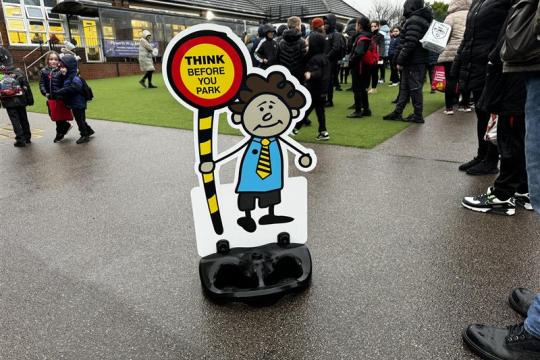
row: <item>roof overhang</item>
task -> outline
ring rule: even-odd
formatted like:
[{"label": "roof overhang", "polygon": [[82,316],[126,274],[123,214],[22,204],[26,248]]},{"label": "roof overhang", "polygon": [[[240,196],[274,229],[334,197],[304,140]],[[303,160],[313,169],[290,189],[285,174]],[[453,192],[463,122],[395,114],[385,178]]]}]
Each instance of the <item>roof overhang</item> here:
[{"label": "roof overhang", "polygon": [[84,2],[73,0],[67,0],[57,4],[56,6],[52,8],[51,12],[53,13],[69,15],[76,15],[86,17],[98,17],[99,15],[98,8],[95,6],[83,3]]}]

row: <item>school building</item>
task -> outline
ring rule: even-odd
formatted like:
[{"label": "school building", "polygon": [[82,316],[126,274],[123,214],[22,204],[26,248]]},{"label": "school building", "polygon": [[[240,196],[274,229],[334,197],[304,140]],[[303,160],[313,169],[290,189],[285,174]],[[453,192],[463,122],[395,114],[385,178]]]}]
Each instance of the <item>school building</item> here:
[{"label": "school building", "polygon": [[289,16],[298,15],[306,22],[315,17],[333,13],[342,22],[362,14],[341,0],[254,0],[106,0],[101,1],[85,0],[0,0],[1,15],[0,20],[0,44],[10,50],[17,65],[26,70],[30,77],[34,76],[39,70],[43,54],[50,48],[59,48],[65,40],[69,40],[78,47],[74,50],[81,58],[81,73],[88,78],[97,78],[118,76],[138,73],[138,41],[143,30],[149,30],[154,35],[152,39],[160,51],[156,60],[159,71],[161,56],[169,40],[181,31],[192,25],[207,22],[228,26],[239,35],[246,33],[256,33],[259,24],[267,22],[284,22]]}]

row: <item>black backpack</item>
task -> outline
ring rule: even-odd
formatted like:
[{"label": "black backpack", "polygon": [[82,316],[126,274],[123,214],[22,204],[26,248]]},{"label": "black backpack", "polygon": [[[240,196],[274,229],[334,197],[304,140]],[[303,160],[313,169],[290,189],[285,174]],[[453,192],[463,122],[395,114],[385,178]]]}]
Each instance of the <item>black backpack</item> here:
[{"label": "black backpack", "polygon": [[89,85],[87,84],[86,80],[79,76],[80,81],[81,79],[82,87],[82,94],[86,101],[91,101],[93,98],[93,92]]}]

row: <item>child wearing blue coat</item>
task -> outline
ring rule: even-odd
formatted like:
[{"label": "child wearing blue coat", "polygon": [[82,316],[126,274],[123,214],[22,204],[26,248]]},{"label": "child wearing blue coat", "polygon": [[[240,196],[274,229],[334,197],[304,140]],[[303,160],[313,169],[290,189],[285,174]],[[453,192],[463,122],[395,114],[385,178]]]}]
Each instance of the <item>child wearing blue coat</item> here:
[{"label": "child wearing blue coat", "polygon": [[78,75],[77,59],[72,54],[66,54],[61,57],[61,70],[65,77],[62,88],[52,94],[52,99],[62,99],[68,108],[70,108],[77,123],[81,137],[75,142],[78,144],[86,143],[90,141],[90,136],[94,134],[93,129],[86,123],[86,113],[87,101],[83,94],[83,82]]}]

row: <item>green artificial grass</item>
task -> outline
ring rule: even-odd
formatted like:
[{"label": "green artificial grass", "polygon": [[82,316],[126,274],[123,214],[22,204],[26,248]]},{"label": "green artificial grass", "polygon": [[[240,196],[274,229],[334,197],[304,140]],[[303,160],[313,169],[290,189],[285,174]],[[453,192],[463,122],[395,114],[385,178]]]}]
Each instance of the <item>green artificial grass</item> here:
[{"label": "green artificial grass", "polygon": [[[154,82],[158,89],[144,89],[138,84],[139,76],[133,76],[94,80],[87,81],[94,92],[94,100],[89,103],[87,117],[91,119],[99,119],[156,126],[186,129],[193,129],[193,114],[174,100],[165,87],[161,74],[154,74]],[[396,96],[398,89],[384,84],[378,84],[378,94],[372,94],[369,98],[373,116],[368,118],[354,119],[347,119],[346,115],[352,111],[347,108],[353,103],[353,93],[348,91],[334,92],[334,108],[327,108],[326,114],[327,120],[327,127],[330,134],[330,140],[325,143],[366,148],[372,148],[408,127],[409,123],[382,120],[382,116],[392,111],[394,106],[391,102]],[[424,117],[445,105],[442,93],[430,94],[426,84],[424,94]],[[313,123],[310,127],[303,127],[296,138],[299,142],[316,142],[317,130],[317,124],[315,112],[310,117]],[[33,83],[32,87],[36,102],[34,106],[27,108],[31,112],[47,113],[45,100],[40,94],[37,83]],[[230,127],[222,114],[219,128],[220,132],[226,134],[238,134],[237,130]],[[407,108],[404,115],[408,115],[412,109]],[[347,89],[351,84],[347,84],[342,87]]]}]

